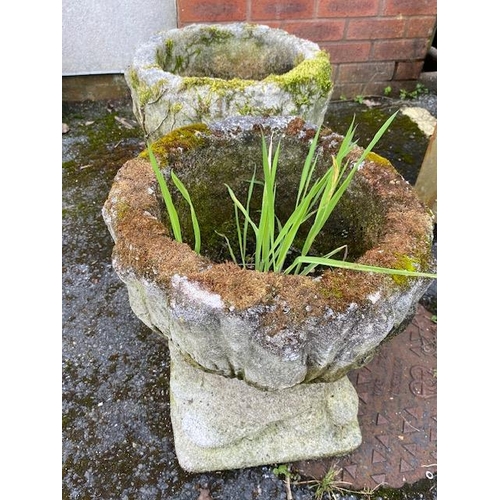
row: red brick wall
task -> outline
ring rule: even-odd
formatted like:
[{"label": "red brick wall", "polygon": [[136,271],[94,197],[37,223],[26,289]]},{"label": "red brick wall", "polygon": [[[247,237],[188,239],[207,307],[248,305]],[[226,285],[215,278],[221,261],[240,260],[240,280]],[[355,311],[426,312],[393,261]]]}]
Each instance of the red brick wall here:
[{"label": "red brick wall", "polygon": [[344,97],[350,98],[360,95],[382,95],[386,87],[390,85],[396,95],[400,89],[413,90],[421,71],[426,54],[433,38],[437,15],[437,0],[212,0],[177,0],[178,22],[179,28],[194,23],[218,23],[246,21],[283,29],[302,38],[316,42],[320,47],[329,52],[333,70],[334,98]]}]

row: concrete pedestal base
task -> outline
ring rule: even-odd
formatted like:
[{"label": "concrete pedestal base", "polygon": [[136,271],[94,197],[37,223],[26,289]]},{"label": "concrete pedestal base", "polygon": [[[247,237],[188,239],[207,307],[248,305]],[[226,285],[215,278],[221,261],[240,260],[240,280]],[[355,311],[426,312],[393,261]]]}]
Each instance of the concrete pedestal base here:
[{"label": "concrete pedestal base", "polygon": [[281,391],[263,391],[253,387],[240,380],[209,373],[191,365],[174,346],[170,343],[171,361],[170,395],[171,414],[176,452],[180,464],[186,471],[202,472],[239,468],[348,454],[361,444],[361,434],[357,419],[358,399],[355,389],[346,376],[333,383],[302,384]]}]

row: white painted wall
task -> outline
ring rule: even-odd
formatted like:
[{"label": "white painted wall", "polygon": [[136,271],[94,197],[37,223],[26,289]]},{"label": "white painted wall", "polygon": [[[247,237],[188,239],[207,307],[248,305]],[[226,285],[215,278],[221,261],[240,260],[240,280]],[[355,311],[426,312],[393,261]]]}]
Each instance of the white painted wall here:
[{"label": "white painted wall", "polygon": [[159,31],[176,28],[176,0],[62,0],[62,76],[94,74],[122,73],[130,63],[137,47]]}]

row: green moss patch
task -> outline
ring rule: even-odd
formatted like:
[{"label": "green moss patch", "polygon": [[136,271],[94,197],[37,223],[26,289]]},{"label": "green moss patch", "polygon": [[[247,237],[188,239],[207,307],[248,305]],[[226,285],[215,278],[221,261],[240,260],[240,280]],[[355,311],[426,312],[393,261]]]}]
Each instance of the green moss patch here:
[{"label": "green moss patch", "polygon": [[200,77],[185,77],[182,84],[182,88],[188,89],[200,86],[207,86],[210,90],[212,92],[219,95],[223,95],[232,91],[236,92],[243,91],[251,85],[255,83],[253,80],[245,80],[238,78],[234,78],[229,80],[225,80],[220,78]]},{"label": "green moss patch", "polygon": [[306,59],[285,74],[279,75],[272,74],[264,80],[275,83],[285,90],[291,93],[299,94],[303,93],[305,87],[310,86],[311,81],[315,82],[318,89],[320,89],[322,95],[325,96],[332,90],[333,86],[331,78],[332,71],[329,56],[325,51],[321,51],[312,59]]},{"label": "green moss patch", "polygon": [[[169,153],[176,149],[185,150],[200,146],[206,141],[206,137],[201,133],[209,131],[207,125],[199,123],[178,128],[167,134],[153,143],[151,147],[154,154],[159,164],[165,164]],[[149,155],[147,150],[140,153],[139,157],[149,159]]]}]

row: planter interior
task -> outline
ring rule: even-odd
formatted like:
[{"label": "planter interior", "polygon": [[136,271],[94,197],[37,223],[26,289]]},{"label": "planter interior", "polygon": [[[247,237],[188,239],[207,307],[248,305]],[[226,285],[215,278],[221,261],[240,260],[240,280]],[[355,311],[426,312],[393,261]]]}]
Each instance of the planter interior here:
[{"label": "planter interior", "polygon": [[183,77],[195,77],[230,80],[234,79],[251,80],[262,80],[271,75],[280,75],[293,69],[300,59],[300,55],[295,44],[277,43],[269,39],[269,31],[255,28],[250,25],[239,33],[233,30],[220,26],[205,27],[201,30],[197,29],[189,37],[183,36],[187,31],[172,31],[157,53],[157,60],[164,71]]},{"label": "planter interior", "polygon": [[[234,205],[228,193],[227,184],[231,187],[240,201],[245,202],[250,180],[254,171],[258,182],[263,182],[261,136],[253,130],[236,140],[216,137],[192,149],[186,149],[181,155],[171,152],[168,158],[169,167],[163,170],[168,175],[169,168],[173,168],[186,186],[196,209],[203,241],[203,255],[218,263],[230,260],[230,254],[219,233],[224,234],[229,240],[233,249],[238,248],[237,229],[234,214]],[[386,202],[382,196],[372,196],[372,187],[362,177],[354,178],[351,188],[339,203],[310,253],[317,255],[324,255],[334,248],[348,244],[347,261],[354,261],[377,244],[383,231],[384,216],[386,211]],[[297,140],[296,136],[285,134],[281,139],[280,160],[276,184],[278,202],[276,209],[279,220],[284,222],[293,211],[302,168],[302,161],[307,156],[309,145],[307,140]],[[187,242],[193,247],[194,241],[189,208],[178,191],[173,191],[173,198],[179,212]],[[316,178],[332,166],[331,150],[324,148],[319,157],[316,168]],[[250,212],[254,221],[258,220],[261,201],[262,185],[257,184],[254,188]],[[159,141],[152,147],[160,156],[171,140],[175,141],[175,134]],[[301,246],[313,221],[303,225],[296,241],[297,249]],[[195,129],[185,129],[176,133],[193,134],[196,140],[203,141]],[[333,134],[329,139],[338,143],[343,137]],[[250,248],[254,248],[253,233],[249,232]],[[279,135],[275,135],[273,149],[277,146]],[[298,255],[290,254],[289,264]]]}]

